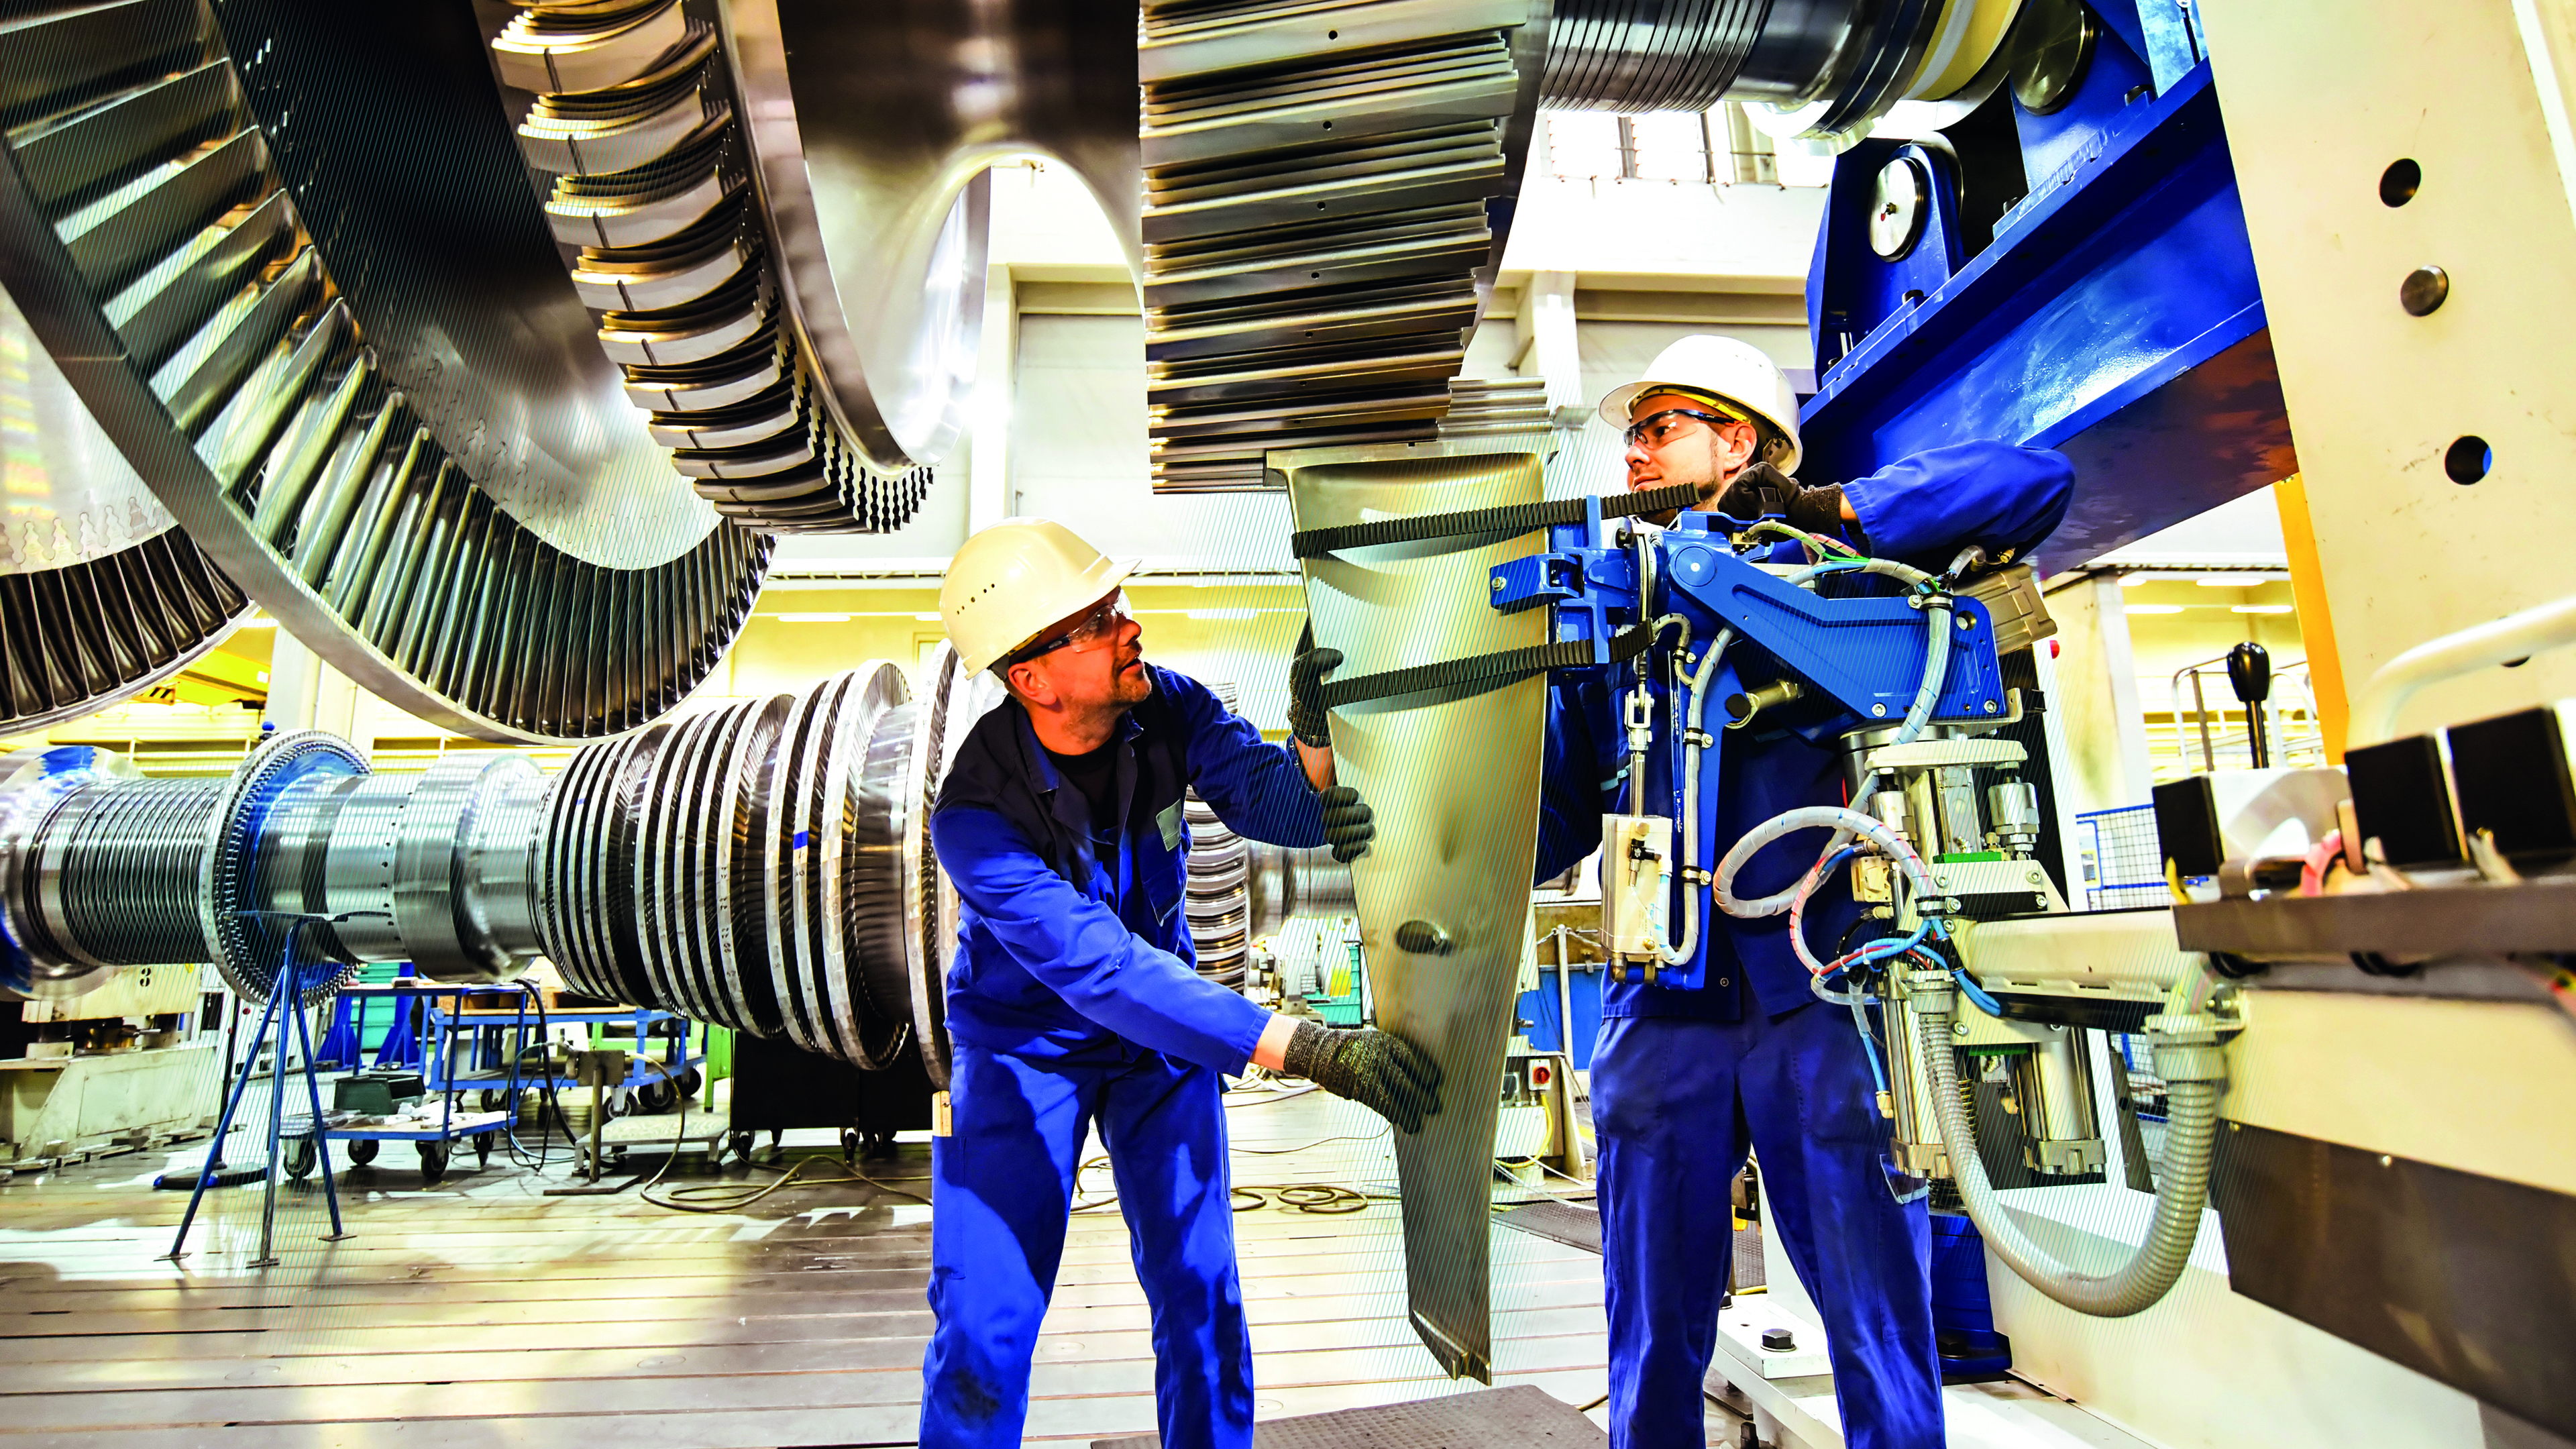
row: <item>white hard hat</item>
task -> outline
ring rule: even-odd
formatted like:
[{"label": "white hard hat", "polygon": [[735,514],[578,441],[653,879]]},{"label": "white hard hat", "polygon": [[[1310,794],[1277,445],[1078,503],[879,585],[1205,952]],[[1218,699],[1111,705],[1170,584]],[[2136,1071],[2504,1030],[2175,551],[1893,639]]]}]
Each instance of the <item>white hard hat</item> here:
[{"label": "white hard hat", "polygon": [[1060,523],[1038,518],[1010,518],[972,535],[954,556],[942,579],[939,608],[948,637],[966,670],[979,673],[1031,640],[1042,630],[1108,595],[1133,573],[1141,561],[1113,562]]},{"label": "white hard hat", "polygon": [[1786,442],[1787,456],[1772,461],[1783,473],[1794,473],[1802,456],[1796,394],[1781,370],[1758,347],[1734,338],[1697,333],[1680,339],[1661,351],[1638,381],[1614,389],[1600,402],[1600,415],[1616,429],[1624,430],[1631,420],[1631,408],[1641,398],[1663,390],[1707,395],[1735,405],[1772,425]]}]

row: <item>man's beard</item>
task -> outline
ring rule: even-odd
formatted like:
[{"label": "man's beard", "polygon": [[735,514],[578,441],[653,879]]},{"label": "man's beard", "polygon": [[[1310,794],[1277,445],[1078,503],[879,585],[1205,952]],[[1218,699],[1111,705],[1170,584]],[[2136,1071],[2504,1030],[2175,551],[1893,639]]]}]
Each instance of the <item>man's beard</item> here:
[{"label": "man's beard", "polygon": [[1112,697],[1121,707],[1133,707],[1151,698],[1155,689],[1151,671],[1144,668],[1141,656],[1131,663],[1135,666],[1132,678],[1124,665],[1113,679]]}]

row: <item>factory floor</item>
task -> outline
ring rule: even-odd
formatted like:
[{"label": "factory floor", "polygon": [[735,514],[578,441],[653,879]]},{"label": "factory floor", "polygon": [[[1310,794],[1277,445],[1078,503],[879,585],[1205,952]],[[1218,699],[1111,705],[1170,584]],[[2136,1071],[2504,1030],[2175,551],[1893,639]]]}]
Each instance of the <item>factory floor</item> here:
[{"label": "factory floor", "polygon": [[[150,1188],[163,1169],[194,1170],[204,1146],[110,1158],[0,1183],[0,1430],[13,1445],[153,1446],[476,1445],[854,1446],[913,1442],[924,1344],[929,1210],[904,1193],[926,1189],[926,1142],[862,1165],[875,1182],[795,1183],[758,1201],[697,1214],[652,1206],[636,1189],[590,1198],[543,1195],[570,1180],[560,1142],[543,1175],[497,1150],[487,1167],[460,1151],[443,1182],[425,1188],[409,1146],[390,1142],[376,1161],[341,1178],[347,1239],[329,1244],[319,1178],[284,1186],[277,1203],[277,1266],[257,1270],[261,1188],[212,1192],[180,1265],[161,1261],[188,1195]],[[1361,1109],[1309,1090],[1253,1089],[1229,1099],[1236,1181],[1265,1199],[1235,1220],[1263,1419],[1452,1393],[1406,1322],[1401,1236],[1386,1129]],[[1037,1356],[1029,1438],[1074,1442],[1153,1429],[1148,1319],[1115,1206],[1078,1212]],[[1492,1231],[1496,1383],[1529,1383],[1578,1406],[1606,1389],[1600,1259],[1580,1247],[1498,1225]],[[776,1171],[735,1165],[716,1175],[688,1155],[658,1188],[709,1198],[774,1182]],[[1301,1212],[1266,1189],[1313,1184],[1372,1194]],[[1734,1444],[1738,1419],[1712,1407],[1711,1442]],[[826,1150],[804,1174],[840,1177],[838,1150]],[[1084,1174],[1086,1202],[1109,1193],[1104,1168]],[[258,1160],[255,1139],[237,1133],[231,1161]],[[662,1158],[638,1146],[626,1163],[650,1171]]]}]

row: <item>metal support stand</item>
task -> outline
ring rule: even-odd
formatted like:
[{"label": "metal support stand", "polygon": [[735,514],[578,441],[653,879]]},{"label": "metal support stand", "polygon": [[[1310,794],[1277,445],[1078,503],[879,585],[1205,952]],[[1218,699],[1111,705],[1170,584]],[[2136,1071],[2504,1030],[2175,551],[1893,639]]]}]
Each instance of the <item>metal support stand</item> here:
[{"label": "metal support stand", "polygon": [[611,1083],[624,1083],[629,1071],[628,1053],[622,1050],[585,1050],[572,1053],[576,1080],[588,1083],[592,1094],[586,1181],[581,1185],[545,1189],[545,1196],[567,1196],[617,1193],[640,1178],[640,1174],[631,1175],[612,1185],[602,1186],[603,1161],[602,1128],[605,1114],[604,1091]]},{"label": "metal support stand", "polygon": [[[202,1184],[215,1187],[237,1186],[260,1180],[271,1170],[269,1166],[229,1168],[223,1162],[224,1138],[220,1129],[210,1142],[207,1158],[195,1173],[173,1170],[157,1174],[152,1183],[153,1189],[173,1191]],[[227,988],[222,994],[228,1019],[225,1030],[225,1064],[218,1081],[219,1091],[233,1079],[238,1053],[238,1001]]]},{"label": "metal support stand", "polygon": [[221,1113],[205,1166],[201,1169],[166,1260],[175,1262],[184,1256],[184,1244],[206,1190],[222,1175],[221,1149],[256,1068],[258,1052],[275,1026],[277,1033],[271,1065],[271,1101],[267,1138],[269,1166],[265,1175],[260,1252],[247,1266],[268,1267],[279,1262],[273,1251],[278,1168],[282,1160],[283,1110],[288,1042],[285,1027],[276,1020],[282,1012],[293,1016],[295,1040],[303,1051],[301,1070],[307,1089],[311,1125],[332,1228],[322,1241],[339,1241],[349,1236],[343,1229],[327,1147],[321,1136],[324,1124],[315,1065],[301,997],[305,975],[296,958],[296,933],[308,925],[335,922],[378,913],[354,913],[338,917],[281,912],[243,911],[241,916],[288,921],[285,949],[260,1022]]}]

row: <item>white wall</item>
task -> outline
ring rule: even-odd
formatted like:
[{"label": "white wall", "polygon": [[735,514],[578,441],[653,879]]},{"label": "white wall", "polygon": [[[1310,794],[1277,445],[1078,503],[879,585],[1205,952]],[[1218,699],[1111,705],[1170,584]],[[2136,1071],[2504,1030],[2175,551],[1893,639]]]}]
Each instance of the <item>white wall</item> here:
[{"label": "white wall", "polygon": [[1239,494],[1155,495],[1149,483],[1142,320],[1132,316],[1033,315],[1022,318],[1009,467],[1012,512],[1054,518],[1117,556],[1143,555],[1166,567],[1186,562],[1210,567],[1291,569],[1289,508],[1283,496]]}]

